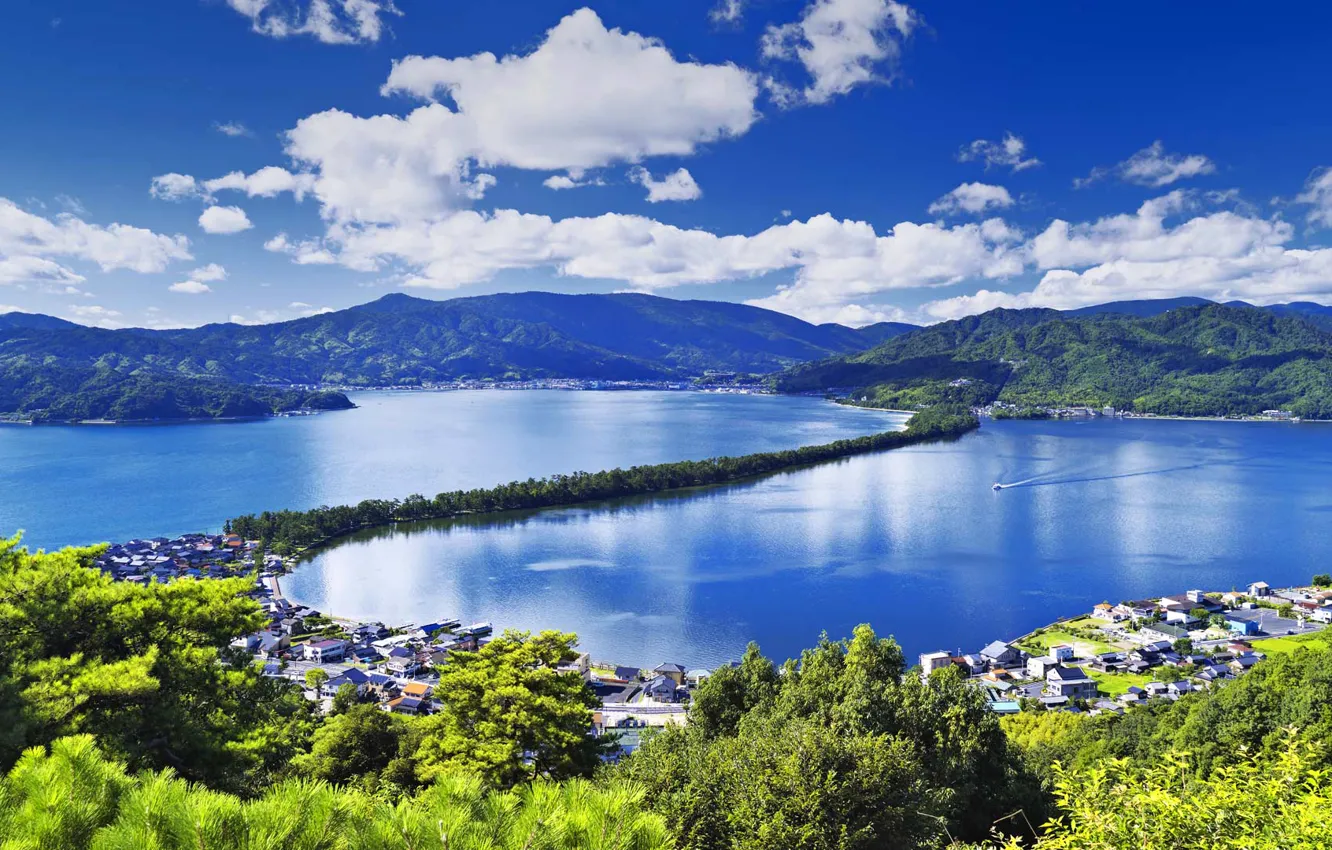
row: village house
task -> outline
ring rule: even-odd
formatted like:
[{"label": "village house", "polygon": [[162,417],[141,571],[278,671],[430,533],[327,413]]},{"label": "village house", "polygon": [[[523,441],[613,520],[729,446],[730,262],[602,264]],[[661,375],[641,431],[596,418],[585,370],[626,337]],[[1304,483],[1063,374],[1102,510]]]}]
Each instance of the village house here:
[{"label": "village house", "polygon": [[1265,582],[1260,581],[1249,584],[1248,588],[1248,596],[1256,598],[1263,598],[1272,595],[1271,587]]},{"label": "village house", "polygon": [[1122,621],[1128,619],[1128,615],[1108,602],[1105,602],[1095,605],[1091,613],[1091,617],[1113,623]]},{"label": "village house", "polygon": [[675,685],[679,686],[683,685],[686,671],[682,665],[671,663],[663,663],[654,668],[652,672],[657,676],[664,676],[672,680]]},{"label": "village house", "polygon": [[1025,669],[1028,676],[1034,679],[1045,679],[1047,672],[1060,664],[1053,656],[1028,657]]},{"label": "village house", "polygon": [[345,640],[333,639],[324,639],[307,642],[303,648],[303,656],[305,660],[321,664],[338,662],[344,660],[348,644]]},{"label": "village house", "polygon": [[1084,670],[1075,667],[1054,666],[1046,672],[1044,691],[1049,696],[1063,696],[1072,699],[1092,700],[1096,698],[1098,693],[1095,681],[1087,676]]},{"label": "village house", "polygon": [[1006,667],[1013,666],[1019,663],[1021,659],[1020,651],[1001,641],[994,641],[981,650],[980,655],[990,665],[996,667]]},{"label": "village house", "polygon": [[930,675],[937,670],[944,669],[951,665],[951,657],[949,653],[944,651],[937,651],[935,652],[923,653],[919,655],[919,663],[921,670],[921,675],[923,679],[928,679]]}]

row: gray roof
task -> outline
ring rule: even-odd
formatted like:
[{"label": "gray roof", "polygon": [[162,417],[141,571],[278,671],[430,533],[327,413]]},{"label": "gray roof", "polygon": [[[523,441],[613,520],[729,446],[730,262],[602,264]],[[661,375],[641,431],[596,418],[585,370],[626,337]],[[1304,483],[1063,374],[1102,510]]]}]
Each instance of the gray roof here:
[{"label": "gray roof", "polygon": [[989,657],[993,658],[1001,656],[1012,649],[1009,645],[1001,641],[994,641],[981,650],[981,655],[985,657]]}]

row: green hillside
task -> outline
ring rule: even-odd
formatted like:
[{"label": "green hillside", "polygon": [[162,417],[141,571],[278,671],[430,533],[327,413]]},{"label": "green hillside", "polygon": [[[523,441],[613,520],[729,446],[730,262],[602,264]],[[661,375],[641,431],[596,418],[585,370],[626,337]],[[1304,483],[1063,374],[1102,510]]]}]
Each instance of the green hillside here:
[{"label": "green hillside", "polygon": [[571,295],[533,292],[433,301],[395,294],[356,308],[276,324],[252,326],[225,324],[170,331],[27,327],[0,328],[0,366],[13,363],[106,368],[222,378],[243,383],[329,383],[366,386],[401,385],[466,378],[524,379],[554,377],[615,380],[693,377],[710,370],[768,373],[802,362],[862,350],[909,326],[876,326],[863,332],[837,325],[816,326],[787,315],[740,304],[675,300],[637,294]]},{"label": "green hillside", "polygon": [[1309,418],[1332,418],[1332,335],[1303,320],[1252,308],[1206,305],[1179,308],[1148,317],[1113,314],[1072,316],[1051,310],[999,310],[926,328],[888,341],[865,352],[796,367],[780,375],[776,384],[786,392],[854,388],[854,398],[876,406],[910,408],[943,401],[959,401],[979,405],[995,401],[1021,406],[1113,405],[1118,408],[1162,415],[1242,415],[1278,407]]}]

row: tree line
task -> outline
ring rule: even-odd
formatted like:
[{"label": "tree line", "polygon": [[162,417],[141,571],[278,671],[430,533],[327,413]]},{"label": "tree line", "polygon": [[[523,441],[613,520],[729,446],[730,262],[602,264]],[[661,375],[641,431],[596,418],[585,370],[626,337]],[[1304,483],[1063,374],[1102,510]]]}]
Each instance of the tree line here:
[{"label": "tree line", "polygon": [[620,468],[592,473],[580,472],[507,483],[491,488],[443,492],[431,499],[416,494],[401,500],[368,499],[356,505],[324,506],[304,511],[285,510],[246,515],[229,520],[224,529],[248,539],[260,539],[269,550],[284,556],[359,530],[394,523],[448,518],[475,514],[554,507],[678,489],[728,483],[802,466],[934,440],[958,437],[979,426],[977,420],[964,406],[938,405],[914,414],[905,429],[782,451]]}]

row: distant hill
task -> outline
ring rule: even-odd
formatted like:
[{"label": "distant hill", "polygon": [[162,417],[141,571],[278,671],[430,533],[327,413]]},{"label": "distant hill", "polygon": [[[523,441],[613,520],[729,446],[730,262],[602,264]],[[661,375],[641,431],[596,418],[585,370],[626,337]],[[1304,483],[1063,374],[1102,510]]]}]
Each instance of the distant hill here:
[{"label": "distant hill", "polygon": [[697,376],[709,370],[769,373],[798,363],[863,350],[904,328],[888,325],[857,330],[838,325],[813,325],[788,315],[741,304],[675,300],[639,294],[575,295],[528,292],[431,301],[397,293],[354,308],[287,322],[255,326],[223,324],[173,331],[112,331],[75,326],[51,329],[18,327],[0,332],[0,364],[20,362],[74,367],[103,366],[122,372],[146,371],[254,383],[329,383],[351,385],[418,385],[424,382],[468,378],[524,379],[554,377],[597,379],[658,379]]},{"label": "distant hill", "polygon": [[[1148,317],[1182,307],[1203,306],[1216,303],[1207,299],[1199,297],[1186,296],[1177,298],[1118,301],[1069,310],[1060,311],[1069,316],[1085,316],[1112,313]],[[1235,302],[1235,306],[1252,306],[1241,302]]]},{"label": "distant hill", "polygon": [[69,321],[55,317],[42,314],[34,314],[19,312],[0,313],[0,332],[18,329],[40,329],[44,330],[77,328],[81,326]]},{"label": "distant hill", "polygon": [[777,379],[778,387],[788,392],[857,387],[855,397],[880,406],[914,408],[941,401],[959,401],[977,405],[997,400],[1020,406],[1102,405],[1167,415],[1249,414],[1276,407],[1314,418],[1332,418],[1332,335],[1304,320],[1250,307],[1210,305],[1182,306],[1142,318],[1117,311],[1081,316],[1043,309],[999,310],[936,325],[895,338],[864,352],[791,368]]}]

